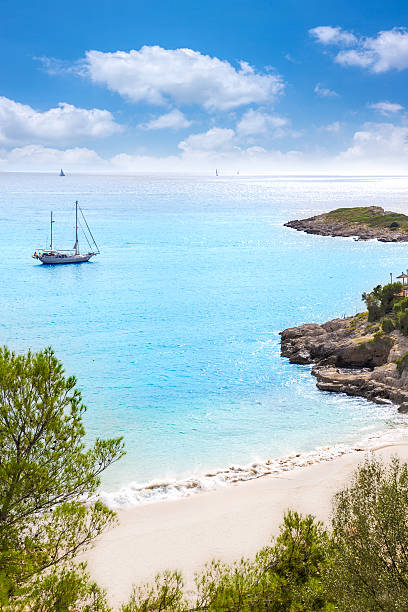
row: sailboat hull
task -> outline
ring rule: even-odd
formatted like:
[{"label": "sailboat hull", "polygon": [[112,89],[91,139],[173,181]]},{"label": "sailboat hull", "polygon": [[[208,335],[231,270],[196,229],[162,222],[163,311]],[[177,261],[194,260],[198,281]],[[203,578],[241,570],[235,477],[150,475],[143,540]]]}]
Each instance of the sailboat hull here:
[{"label": "sailboat hull", "polygon": [[47,265],[76,264],[87,262],[95,255],[95,253],[79,254],[62,254],[58,253],[52,254],[43,253],[37,256],[37,257],[40,262]]}]

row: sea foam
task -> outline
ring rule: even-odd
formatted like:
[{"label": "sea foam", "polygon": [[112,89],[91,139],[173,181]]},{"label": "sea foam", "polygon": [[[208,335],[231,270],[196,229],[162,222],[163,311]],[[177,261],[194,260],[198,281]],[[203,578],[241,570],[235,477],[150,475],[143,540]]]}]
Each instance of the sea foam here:
[{"label": "sea foam", "polygon": [[264,461],[257,461],[247,465],[232,465],[226,468],[187,478],[162,481],[154,480],[144,484],[132,483],[112,492],[100,491],[100,499],[109,507],[115,509],[127,508],[162,501],[176,500],[196,494],[211,491],[217,488],[235,484],[266,476],[279,476],[283,473],[292,470],[331,460],[353,452],[362,451],[369,451],[379,446],[397,444],[408,440],[408,425],[373,433],[360,440],[359,444],[349,445],[343,444],[318,448],[310,452],[298,453],[292,453],[282,457],[268,459]]}]

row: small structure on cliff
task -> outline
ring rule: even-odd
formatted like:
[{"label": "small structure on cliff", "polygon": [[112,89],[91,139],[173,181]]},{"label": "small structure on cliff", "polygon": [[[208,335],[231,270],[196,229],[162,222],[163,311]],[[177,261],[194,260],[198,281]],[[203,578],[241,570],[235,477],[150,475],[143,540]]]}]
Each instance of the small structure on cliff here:
[{"label": "small structure on cliff", "polygon": [[398,280],[401,279],[402,287],[402,291],[398,295],[402,297],[408,297],[408,271],[407,269],[407,273],[402,272],[397,278]]}]

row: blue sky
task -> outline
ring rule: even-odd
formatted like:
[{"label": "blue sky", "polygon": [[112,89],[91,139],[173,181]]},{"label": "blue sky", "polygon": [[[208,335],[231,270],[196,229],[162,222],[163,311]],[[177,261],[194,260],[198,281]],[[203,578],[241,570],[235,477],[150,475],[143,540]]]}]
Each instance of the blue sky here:
[{"label": "blue sky", "polygon": [[2,55],[0,113],[0,170],[52,170],[62,165],[69,171],[92,170],[126,172],[142,171],[209,172],[217,166],[225,172],[300,172],[405,173],[408,156],[407,88],[408,50],[408,3],[379,1],[341,2],[287,0],[219,1],[94,2],[74,0],[68,3],[1,2],[0,47]]}]

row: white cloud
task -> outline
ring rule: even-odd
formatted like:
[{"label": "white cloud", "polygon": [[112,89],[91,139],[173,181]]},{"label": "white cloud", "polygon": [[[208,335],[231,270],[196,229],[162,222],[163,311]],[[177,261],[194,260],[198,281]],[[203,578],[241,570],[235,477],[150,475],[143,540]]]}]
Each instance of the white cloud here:
[{"label": "white cloud", "polygon": [[240,135],[265,134],[273,129],[275,136],[280,136],[284,134],[282,128],[288,125],[289,121],[286,119],[275,115],[271,115],[257,110],[249,109],[242,117],[237,126],[237,130]]},{"label": "white cloud", "polygon": [[296,64],[300,64],[301,62],[296,59],[289,53],[288,53],[284,55],[285,59],[291,63]]},{"label": "white cloud", "polygon": [[320,97],[330,98],[331,97],[337,97],[340,95],[335,91],[330,89],[323,86],[319,83],[317,83],[314,89],[314,93]]},{"label": "white cloud", "polygon": [[252,103],[263,103],[271,100],[283,91],[284,86],[280,75],[258,74],[247,62],[240,62],[240,69],[235,69],[228,61],[218,59],[187,48],[171,50],[156,46],[144,46],[139,50],[109,52],[87,51],[82,70],[95,82],[106,86],[111,90],[134,102],[146,102],[157,105],[164,105],[170,102],[180,105],[198,104],[208,109],[228,110]]},{"label": "white cloud", "polygon": [[286,165],[292,170],[298,168],[303,158],[303,153],[293,150],[285,152],[277,150],[268,150],[257,145],[248,147],[239,146],[237,135],[232,129],[214,128],[204,133],[192,135],[178,144],[182,151],[183,169],[194,168],[204,171],[214,172],[214,168],[222,168],[224,172],[231,172],[235,174],[237,170],[244,168],[248,171],[257,173],[270,170],[274,172]]},{"label": "white cloud", "polygon": [[64,150],[36,145],[27,145],[27,146],[15,148],[9,151],[3,150],[0,151],[0,167],[4,170],[9,169],[32,170],[34,169],[55,171],[61,167],[78,170],[104,166],[105,162],[95,151],[85,148],[78,147]]},{"label": "white cloud", "polygon": [[339,27],[325,26],[319,26],[309,30],[309,32],[312,36],[316,38],[319,43],[326,45],[330,44],[343,45],[347,46],[355,44],[357,42],[357,38],[351,33]]},{"label": "white cloud", "polygon": [[86,138],[94,138],[108,136],[116,132],[120,131],[121,127],[115,122],[111,113],[105,110],[78,108],[69,104],[61,103],[56,107],[43,112],[37,111],[31,107],[14,101],[5,97],[0,97],[0,142],[7,144],[22,144],[35,142],[48,143],[74,142]]},{"label": "white cloud", "polygon": [[56,75],[67,74],[76,74],[80,68],[79,63],[77,62],[73,64],[67,60],[63,60],[56,58],[52,57],[40,56],[40,57],[34,55],[33,59],[41,63],[43,70],[52,76]]},{"label": "white cloud", "polygon": [[381,73],[392,69],[401,70],[408,68],[408,29],[401,27],[396,27],[390,30],[380,31],[375,37],[355,37],[352,33],[329,26],[321,26],[313,29],[309,32],[320,42],[326,45],[341,45],[353,48],[340,50],[335,57],[335,62],[348,66],[357,66],[370,69],[373,73]]},{"label": "white cloud", "polygon": [[373,58],[370,54],[363,50],[359,50],[351,49],[352,50],[343,51],[339,52],[335,58],[335,61],[340,64],[351,66],[357,66],[367,68],[371,66],[373,62]]},{"label": "white cloud", "polygon": [[146,130],[168,129],[172,129],[176,130],[186,128],[192,125],[192,122],[186,119],[185,115],[177,109],[175,109],[170,112],[162,115],[144,124],[140,124],[139,127]]},{"label": "white cloud", "polygon": [[219,128],[215,127],[204,133],[195,134],[191,135],[179,143],[179,147],[182,151],[187,152],[199,151],[201,152],[228,151],[232,149],[235,136],[234,130],[225,128]]},{"label": "white cloud", "polygon": [[341,130],[342,126],[340,122],[338,121],[336,121],[332,123],[321,127],[322,130],[332,133],[339,133]]},{"label": "white cloud", "polygon": [[385,116],[402,111],[404,108],[401,104],[393,103],[386,101],[382,102],[367,105],[371,108],[378,111]]},{"label": "white cloud", "polygon": [[397,126],[391,123],[365,123],[362,129],[356,132],[353,137],[352,145],[339,156],[343,159],[352,160],[375,161],[377,164],[380,160],[388,166],[401,167],[401,163],[406,165],[408,153],[408,127],[402,126]]}]

